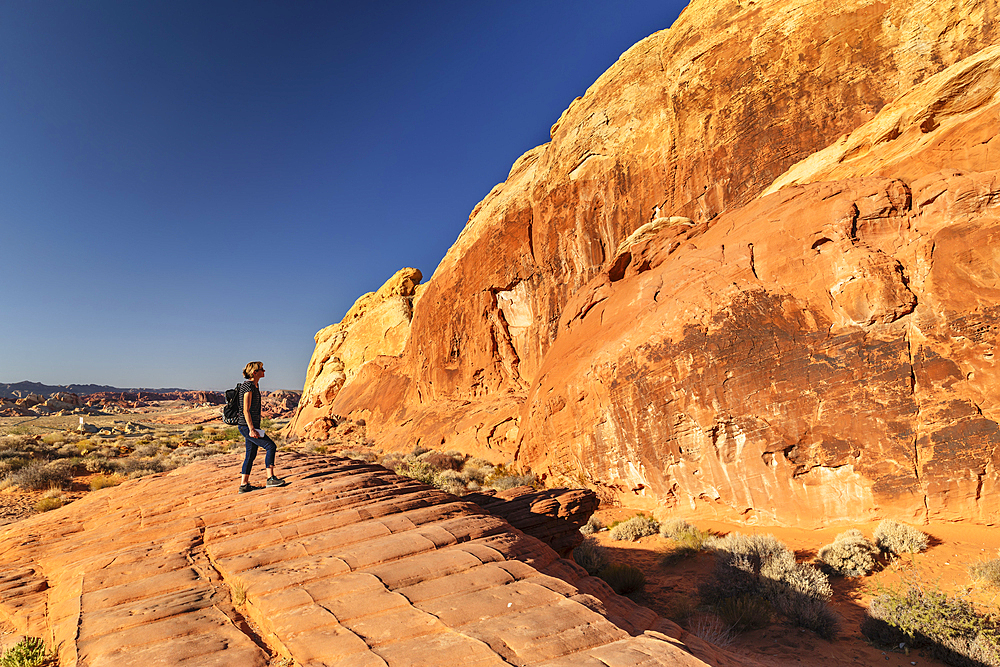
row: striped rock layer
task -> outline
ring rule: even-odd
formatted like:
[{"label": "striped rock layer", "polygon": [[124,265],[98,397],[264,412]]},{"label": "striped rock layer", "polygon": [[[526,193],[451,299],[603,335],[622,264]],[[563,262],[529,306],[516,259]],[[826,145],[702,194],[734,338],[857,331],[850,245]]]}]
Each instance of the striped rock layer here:
[{"label": "striped rock layer", "polygon": [[[682,630],[612,591],[540,542],[472,504],[374,465],[349,460],[281,454],[290,486],[236,495],[237,458],[224,456],[94,493],[61,509],[7,526],[0,536],[0,619],[24,634],[39,636],[57,648],[62,667],[218,665],[265,666],[289,657],[299,666],[522,665],[618,667],[664,665],[688,667],[705,664],[676,639]],[[691,636],[689,644],[706,657],[714,654],[710,647]],[[716,654],[714,664],[737,664]]]}]

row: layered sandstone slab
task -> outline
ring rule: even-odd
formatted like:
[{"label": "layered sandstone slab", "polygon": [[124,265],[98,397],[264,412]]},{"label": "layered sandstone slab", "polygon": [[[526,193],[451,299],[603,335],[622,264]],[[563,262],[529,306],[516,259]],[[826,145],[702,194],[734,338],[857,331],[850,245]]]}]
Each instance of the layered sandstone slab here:
[{"label": "layered sandstone slab", "polygon": [[[236,495],[237,457],[222,457],[94,493],[62,509],[10,525],[0,535],[0,617],[24,633],[40,636],[58,648],[62,666],[143,665],[268,665],[274,657],[289,656],[304,667],[380,665],[704,665],[674,639],[681,630],[612,591],[543,544],[477,506],[372,465],[347,460],[281,454],[290,486]],[[737,664],[693,637],[692,644],[717,664]]]}]

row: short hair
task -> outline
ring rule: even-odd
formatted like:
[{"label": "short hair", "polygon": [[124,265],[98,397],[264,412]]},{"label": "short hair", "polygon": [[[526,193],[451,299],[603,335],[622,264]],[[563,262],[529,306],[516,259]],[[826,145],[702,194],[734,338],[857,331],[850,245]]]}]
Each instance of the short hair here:
[{"label": "short hair", "polygon": [[251,362],[247,363],[243,371],[243,374],[246,379],[252,379],[255,372],[263,368],[263,362],[259,361],[253,361]]}]

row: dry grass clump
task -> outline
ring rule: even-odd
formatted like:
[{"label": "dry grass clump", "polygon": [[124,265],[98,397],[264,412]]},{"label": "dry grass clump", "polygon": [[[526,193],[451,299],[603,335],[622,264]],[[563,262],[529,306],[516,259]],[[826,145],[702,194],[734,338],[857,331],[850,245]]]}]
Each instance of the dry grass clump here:
[{"label": "dry grass clump", "polygon": [[906,553],[917,553],[926,549],[928,545],[928,535],[913,527],[887,518],[881,522],[875,530],[873,535],[874,543],[881,551],[897,556]]},{"label": "dry grass clump", "polygon": [[586,537],[580,545],[573,550],[573,558],[575,562],[586,570],[590,575],[595,576],[609,564],[606,553],[595,538]]},{"label": "dry grass clump", "polygon": [[1000,642],[997,625],[993,619],[977,612],[973,605],[963,596],[951,597],[935,587],[924,587],[911,580],[900,587],[886,589],[871,602],[861,629],[863,634],[874,643],[886,646],[896,646],[903,643],[923,649],[932,656],[952,665],[963,667],[1000,667]]},{"label": "dry grass clump", "polygon": [[62,497],[58,496],[52,497],[43,497],[35,504],[34,509],[39,512],[45,512],[60,508],[64,503]]},{"label": "dry grass clump", "polygon": [[709,643],[722,648],[726,648],[732,645],[736,636],[731,626],[727,624],[718,617],[713,615],[699,615],[689,628],[689,632]]},{"label": "dry grass clump", "polygon": [[975,563],[969,566],[969,573],[971,578],[976,581],[994,587],[1000,587],[1000,558],[995,558],[991,560],[977,563]]},{"label": "dry grass clump", "polygon": [[643,537],[659,533],[659,524],[654,518],[639,514],[629,519],[612,525],[609,536],[612,540],[619,541],[635,541]]},{"label": "dry grass clump", "polygon": [[94,491],[119,485],[126,479],[119,475],[107,475],[101,474],[92,478],[89,485],[91,490]]},{"label": "dry grass clump", "polygon": [[849,529],[836,537],[833,543],[821,547],[817,554],[818,558],[830,572],[842,576],[866,576],[872,573],[876,566],[876,557],[879,551],[873,542],[869,540],[857,529]]},{"label": "dry grass clump", "polygon": [[[761,598],[767,601],[772,609],[797,625],[813,630],[823,638],[833,638],[839,628],[839,620],[826,604],[832,596],[832,590],[825,574],[810,565],[797,563],[791,550],[772,535],[746,535],[732,533],[721,538],[715,537],[706,540],[706,545],[716,553],[716,565],[711,578],[700,587],[701,598],[718,609],[724,605],[736,605],[728,601],[738,598]],[[737,605],[745,609],[753,608],[747,600]]]}]

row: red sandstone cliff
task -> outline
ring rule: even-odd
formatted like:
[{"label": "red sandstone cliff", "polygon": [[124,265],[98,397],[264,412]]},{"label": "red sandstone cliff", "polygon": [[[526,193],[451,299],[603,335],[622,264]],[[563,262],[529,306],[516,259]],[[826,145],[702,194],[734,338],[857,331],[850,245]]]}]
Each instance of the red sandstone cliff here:
[{"label": "red sandstone cliff", "polygon": [[[721,3],[694,1],[674,25],[630,48],[552,127],[552,141],[525,154],[482,202],[421,293],[401,353],[369,359],[323,409],[366,419],[368,434],[389,448],[447,445],[498,459],[513,458],[552,479],[584,480],[597,489],[668,507],[763,516],[774,522],[810,524],[886,515],[984,518],[994,508],[989,493],[996,484],[997,417],[993,347],[996,342],[1000,265],[989,249],[997,228],[997,93],[1000,77],[993,43],[1000,41],[998,2],[811,2]],[[324,437],[322,418],[295,424],[296,435]]]}]

